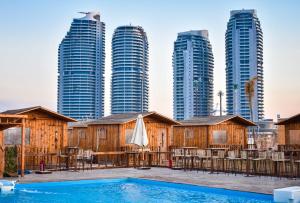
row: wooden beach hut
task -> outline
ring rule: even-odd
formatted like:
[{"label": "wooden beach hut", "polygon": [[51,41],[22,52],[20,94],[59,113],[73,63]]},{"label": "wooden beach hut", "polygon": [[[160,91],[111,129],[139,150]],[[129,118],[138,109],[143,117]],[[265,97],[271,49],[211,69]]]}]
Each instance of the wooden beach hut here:
[{"label": "wooden beach hut", "polygon": [[218,116],[196,117],[186,120],[181,121],[181,125],[174,125],[173,128],[173,143],[172,143],[174,147],[196,147],[205,149],[206,148],[214,146],[215,147],[220,147],[236,145],[242,147],[246,146],[247,140],[247,127],[256,125],[254,123],[239,116],[231,115],[227,116]]},{"label": "wooden beach hut", "polygon": [[[39,106],[20,109],[10,110],[1,113],[6,115],[15,116],[26,116],[26,119],[24,119],[25,137],[25,158],[26,168],[30,169],[32,165],[35,166],[39,164],[39,160],[42,154],[57,154],[67,146],[67,122],[73,122],[77,121],[73,119],[60,114],[40,106]],[[9,128],[2,132],[4,139],[3,141],[5,146],[20,146],[22,140],[20,135],[21,131],[17,125],[15,128]]]},{"label": "wooden beach hut", "polygon": [[[134,129],[137,117],[140,113],[125,113],[123,114],[117,114],[105,117],[98,120],[90,121],[77,125],[73,126],[70,134],[69,135],[73,141],[70,145],[77,146],[84,149],[90,149],[96,152],[100,152],[119,151],[124,150],[131,147],[129,143]],[[152,150],[156,150],[167,151],[169,146],[171,142],[171,137],[172,131],[171,129],[173,125],[178,125],[181,123],[174,121],[174,120],[162,115],[155,112],[144,112],[142,114],[146,128],[148,136],[149,142],[149,148]]]},{"label": "wooden beach hut", "polygon": [[286,119],[282,119],[278,122],[275,124],[278,125],[278,132],[279,132],[278,136],[278,140],[279,144],[284,145],[299,145],[300,147],[300,114],[298,114]]}]

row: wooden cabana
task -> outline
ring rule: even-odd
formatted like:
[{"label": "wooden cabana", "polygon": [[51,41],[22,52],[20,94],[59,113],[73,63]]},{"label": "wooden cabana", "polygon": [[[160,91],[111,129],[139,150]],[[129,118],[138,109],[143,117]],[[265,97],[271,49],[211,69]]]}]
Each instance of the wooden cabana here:
[{"label": "wooden cabana", "polygon": [[174,147],[196,147],[204,149],[213,146],[217,147],[235,145],[244,147],[247,142],[247,127],[256,125],[254,123],[239,116],[231,115],[227,116],[214,116],[200,117],[196,117],[186,120],[181,121],[181,125],[177,125],[173,126],[173,143],[172,143]]},{"label": "wooden cabana", "polygon": [[299,145],[300,147],[300,114],[298,114],[286,119],[282,119],[278,122],[275,124],[279,126],[278,127],[279,134],[278,135],[278,140],[279,144],[284,145]]},{"label": "wooden cabana", "polygon": [[25,115],[18,115],[2,114],[1,112],[0,117],[0,177],[4,176],[3,175],[5,163],[5,153],[4,138],[3,131],[9,128],[19,126],[17,127],[21,127],[21,174],[22,178],[24,175],[24,171],[25,151],[25,119],[28,117]]},{"label": "wooden cabana", "polygon": [[[129,143],[134,129],[137,117],[140,113],[125,113],[123,114],[117,114],[101,118],[99,120],[83,122],[73,126],[69,132],[70,142],[70,146],[77,146],[84,149],[90,149],[96,152],[120,151],[132,147]],[[162,115],[155,112],[145,112],[142,113],[148,136],[149,142],[149,148],[152,150],[156,150],[167,151],[169,146],[171,142],[172,132],[172,125],[179,125],[180,123]],[[73,141],[71,144],[71,139]]]},{"label": "wooden cabana", "polygon": [[[31,169],[37,165],[39,165],[39,161],[47,156],[51,154],[56,155],[67,146],[67,122],[75,122],[76,120],[65,116],[40,106],[35,107],[25,108],[21,109],[9,110],[1,113],[14,117],[15,116],[25,116],[23,127],[22,136],[23,138],[23,132],[25,137],[22,141],[22,145],[24,141],[25,151],[25,164],[27,169]],[[3,132],[4,141],[6,146],[13,145],[20,146],[19,129],[9,128]],[[9,126],[12,127],[18,127],[17,125],[15,126]],[[53,159],[53,163],[57,160]]]}]

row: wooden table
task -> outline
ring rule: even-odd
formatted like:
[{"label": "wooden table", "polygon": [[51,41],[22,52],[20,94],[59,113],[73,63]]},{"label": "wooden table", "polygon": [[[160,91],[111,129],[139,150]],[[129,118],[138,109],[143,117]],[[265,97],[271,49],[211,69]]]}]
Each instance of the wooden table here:
[{"label": "wooden table", "polygon": [[[92,153],[92,157],[95,156],[105,156],[105,167],[107,167],[108,156],[113,155],[126,155],[126,152],[122,151],[109,151],[107,152],[94,152]],[[92,162],[91,163],[92,165]]]},{"label": "wooden table", "polygon": [[126,151],[128,152],[124,152],[126,153],[127,163],[127,167],[129,167],[130,160],[130,156],[133,156],[134,166],[135,169],[137,165],[136,162],[136,158],[138,154],[138,162],[140,166],[140,158],[139,156],[140,152],[134,151]]},{"label": "wooden table", "polygon": [[[150,156],[155,155],[157,156],[156,163],[157,167],[158,166],[160,165],[161,155],[162,154],[171,154],[169,155],[173,154],[173,152],[167,151],[161,151],[157,150],[159,151],[153,151],[147,152],[145,153],[152,155]],[[151,158],[154,158],[152,157],[149,157],[149,166],[151,166],[152,162],[152,160],[150,161]],[[168,158],[171,159],[171,157]]]},{"label": "wooden table", "polygon": [[[183,149],[184,153],[183,155],[184,161],[184,170],[186,170],[186,159],[188,158],[187,155],[187,151],[193,150],[197,150],[199,148],[197,147],[181,147],[176,149]],[[189,156],[191,159],[191,164],[192,164],[191,168],[195,167],[194,166],[194,156]]]},{"label": "wooden table", "polygon": [[77,171],[77,158],[76,158],[79,152],[79,147],[68,146],[65,148],[65,152],[67,153],[58,156],[61,156],[59,157],[66,158],[66,169],[69,170],[70,160],[75,157],[75,171]]},{"label": "wooden table", "polygon": [[[214,173],[214,170],[213,157],[214,152],[221,150],[223,151],[224,150],[225,151],[229,149],[230,148],[219,147],[221,148],[217,148],[213,147],[215,148],[206,148],[206,150],[211,150],[211,169],[210,173]],[[224,165],[224,161],[223,159],[223,163]]]}]

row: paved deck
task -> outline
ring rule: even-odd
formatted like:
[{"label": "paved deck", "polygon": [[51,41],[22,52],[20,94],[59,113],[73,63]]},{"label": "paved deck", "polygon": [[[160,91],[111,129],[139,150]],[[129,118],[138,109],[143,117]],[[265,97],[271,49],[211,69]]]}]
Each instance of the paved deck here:
[{"label": "paved deck", "polygon": [[298,185],[300,187],[300,179],[293,179],[269,177],[259,177],[255,176],[247,177],[243,175],[226,174],[222,173],[218,174],[209,174],[208,172],[196,171],[191,171],[173,170],[166,168],[152,168],[149,170],[139,170],[132,168],[119,168],[117,169],[103,169],[82,171],[78,172],[62,171],[54,172],[51,174],[38,175],[40,174],[31,174],[19,179],[20,183],[33,182],[41,182],[56,181],[73,180],[90,179],[113,178],[131,177],[134,178],[142,178],[167,181],[171,182],[186,183],[198,185],[244,191],[248,191],[268,194],[272,194],[274,188],[278,188]]}]

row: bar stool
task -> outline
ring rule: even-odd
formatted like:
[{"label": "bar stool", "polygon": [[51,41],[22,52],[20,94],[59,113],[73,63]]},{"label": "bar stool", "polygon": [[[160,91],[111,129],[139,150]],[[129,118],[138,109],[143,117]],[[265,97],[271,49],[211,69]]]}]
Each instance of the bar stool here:
[{"label": "bar stool", "polygon": [[225,171],[225,165],[224,161],[225,157],[225,151],[223,150],[218,150],[217,152],[217,156],[213,156],[211,161],[215,161],[216,165],[216,169],[218,172],[221,171]]},{"label": "bar stool", "polygon": [[[243,172],[243,166],[245,162],[245,170],[246,172],[247,157],[247,152],[245,151],[240,151],[240,155],[241,157],[240,158],[241,172]],[[252,160],[252,158],[248,158],[250,157],[247,158]],[[251,167],[251,164],[250,165]]]},{"label": "bar stool", "polygon": [[226,159],[227,160],[226,169],[227,172],[234,172],[236,174],[238,168],[237,165],[237,161],[238,163],[241,159],[242,158],[238,158],[237,153],[234,151],[228,151],[228,155]]},{"label": "bar stool", "polygon": [[205,155],[206,153],[205,157],[204,162],[205,160],[205,170],[209,170],[207,169],[210,168],[210,162],[212,161],[211,157],[212,159],[212,151],[210,150],[205,150]]},{"label": "bar stool", "polygon": [[261,152],[258,153],[258,158],[253,159],[254,171],[255,174],[259,174],[259,175],[263,173],[266,173],[267,172],[266,168],[267,162],[267,152],[265,151]]},{"label": "bar stool", "polygon": [[181,165],[180,168],[182,168],[184,163],[184,156],[183,149],[174,149],[174,156],[173,156],[175,159],[175,165],[178,169],[179,168],[179,164]]},{"label": "bar stool", "polygon": [[199,169],[202,170],[204,169],[203,166],[204,159],[206,159],[206,154],[205,150],[199,149],[196,150],[195,158],[197,165],[197,172]]},{"label": "bar stool", "polygon": [[286,166],[286,162],[290,161],[288,160],[290,159],[285,159],[284,154],[284,152],[274,152],[272,155],[272,160],[275,165],[274,168],[274,174],[279,176],[280,177],[287,174]]}]

